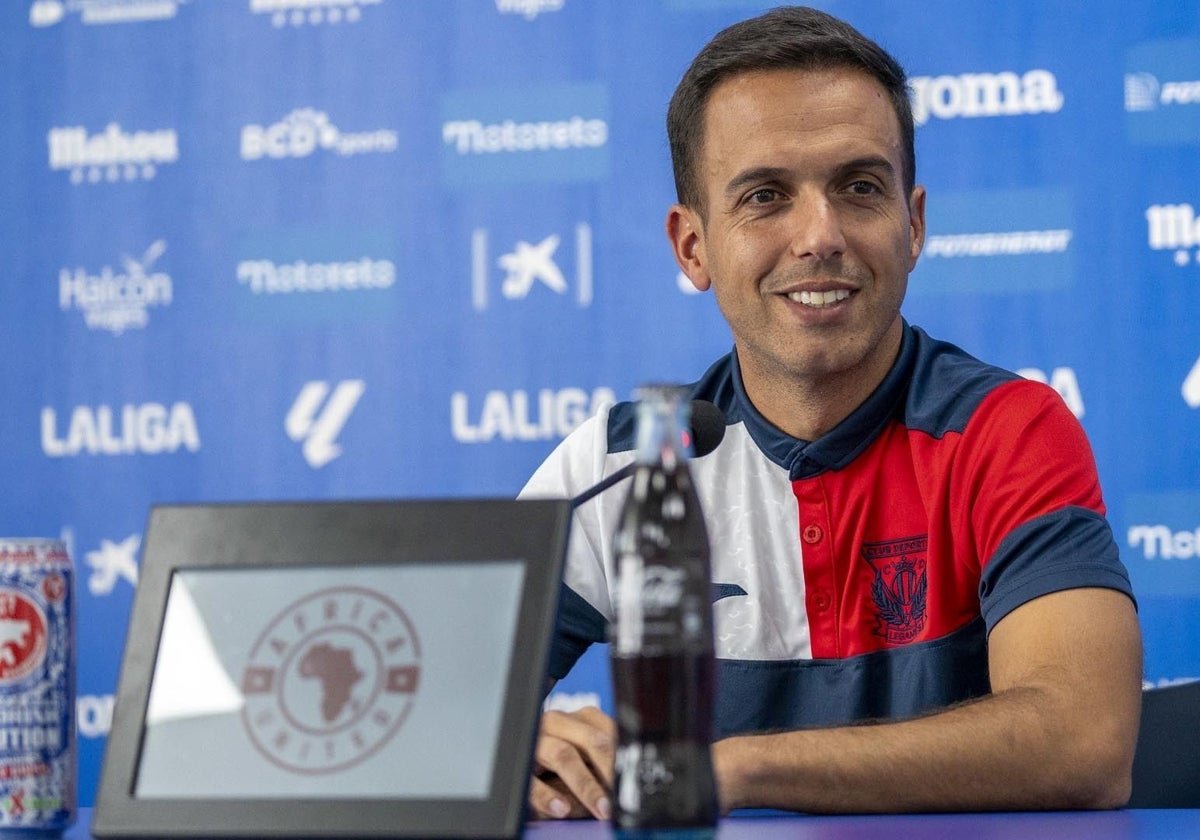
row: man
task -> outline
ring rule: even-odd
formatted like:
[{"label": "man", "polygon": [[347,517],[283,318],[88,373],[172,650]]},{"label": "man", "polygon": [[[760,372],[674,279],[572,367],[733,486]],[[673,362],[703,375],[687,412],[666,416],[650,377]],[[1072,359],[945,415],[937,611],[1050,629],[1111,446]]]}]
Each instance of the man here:
[{"label": "man", "polygon": [[[714,756],[722,808],[763,807],[832,812],[1118,807],[1127,800],[1140,703],[1141,645],[1129,583],[1107,524],[1091,452],[1079,425],[1053,390],[989,366],[905,323],[899,309],[925,237],[925,190],[915,184],[913,125],[903,70],[882,49],[842,22],[811,9],[788,8],[734,26],[717,35],[688,69],[671,102],[667,120],[679,199],[665,223],[677,261],[699,291],[712,290],[734,336],[734,349],[690,389],[724,409],[729,426],[719,449],[691,464],[709,524],[712,545],[719,689]],[[529,799],[536,817],[608,816],[615,727],[595,709],[544,716]],[[610,493],[580,507],[574,528],[551,676],[560,678],[611,619],[611,539],[621,498]],[[630,405],[621,404],[591,420],[565,441],[530,480],[525,495],[576,494],[631,458]]]}]

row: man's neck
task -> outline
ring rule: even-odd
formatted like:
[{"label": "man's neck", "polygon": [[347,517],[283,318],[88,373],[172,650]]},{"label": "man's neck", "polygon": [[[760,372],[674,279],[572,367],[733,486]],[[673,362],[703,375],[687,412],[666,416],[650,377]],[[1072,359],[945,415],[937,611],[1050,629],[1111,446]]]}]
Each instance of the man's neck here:
[{"label": "man's neck", "polygon": [[800,440],[813,441],[828,433],[856,409],[873,393],[889,372],[899,352],[903,333],[903,323],[898,318],[896,328],[889,331],[881,344],[882,352],[873,355],[859,368],[830,375],[810,376],[760,370],[753,360],[739,357],[743,385],[751,402],[762,416],[783,432]]}]

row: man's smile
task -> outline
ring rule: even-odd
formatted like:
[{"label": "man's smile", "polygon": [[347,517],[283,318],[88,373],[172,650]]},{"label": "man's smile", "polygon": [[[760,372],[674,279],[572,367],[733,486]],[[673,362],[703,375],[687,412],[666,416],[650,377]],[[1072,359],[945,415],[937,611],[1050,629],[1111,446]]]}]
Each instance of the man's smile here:
[{"label": "man's smile", "polygon": [[825,291],[814,291],[804,290],[787,293],[786,297],[790,300],[814,308],[823,308],[848,299],[852,295],[852,290],[844,288]]}]

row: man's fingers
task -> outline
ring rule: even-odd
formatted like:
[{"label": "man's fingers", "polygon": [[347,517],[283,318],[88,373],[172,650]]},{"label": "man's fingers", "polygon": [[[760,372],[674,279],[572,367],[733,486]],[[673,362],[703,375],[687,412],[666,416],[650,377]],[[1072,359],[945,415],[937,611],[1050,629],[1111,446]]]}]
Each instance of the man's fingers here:
[{"label": "man's fingers", "polygon": [[[559,739],[572,745],[599,777],[606,787],[611,787],[613,780],[613,766],[616,736],[615,722],[596,707],[587,707],[574,713],[550,712],[543,714],[541,726],[541,736]],[[556,766],[548,769],[557,770]]]},{"label": "man's fingers", "polygon": [[582,818],[590,815],[590,811],[585,807],[561,784],[561,780],[554,776],[544,779],[534,776],[529,791],[530,816],[535,819],[551,819]]},{"label": "man's fingers", "polygon": [[[545,734],[539,738],[534,758],[540,768],[557,777],[557,782],[546,787],[560,794],[568,794],[586,807],[587,812],[599,819],[608,819],[611,809],[605,775],[593,767],[592,760],[578,745],[561,737]],[[551,815],[562,809],[544,789],[538,788],[546,814]],[[538,781],[544,782],[545,773],[538,773]],[[611,751],[607,763],[611,765]],[[611,777],[611,766],[606,774]]]}]

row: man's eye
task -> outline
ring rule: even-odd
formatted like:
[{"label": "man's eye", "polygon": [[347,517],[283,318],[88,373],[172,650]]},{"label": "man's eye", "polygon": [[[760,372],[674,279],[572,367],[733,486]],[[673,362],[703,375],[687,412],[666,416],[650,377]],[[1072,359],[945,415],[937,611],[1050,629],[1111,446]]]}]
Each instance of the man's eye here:
[{"label": "man's eye", "polygon": [[754,204],[761,204],[773,202],[778,198],[778,192],[769,188],[761,188],[749,194],[747,198],[748,202]]},{"label": "man's eye", "polygon": [[851,183],[849,186],[850,191],[859,195],[869,195],[878,193],[881,191],[879,186],[873,182],[865,180],[859,180]]}]

